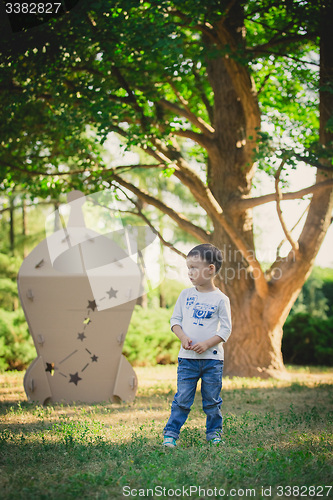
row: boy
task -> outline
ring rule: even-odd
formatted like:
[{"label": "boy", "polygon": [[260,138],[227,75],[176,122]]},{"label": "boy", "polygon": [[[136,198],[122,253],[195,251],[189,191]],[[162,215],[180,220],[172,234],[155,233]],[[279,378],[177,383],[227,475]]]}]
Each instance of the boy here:
[{"label": "boy", "polygon": [[231,332],[231,324],[230,303],[228,297],[215,287],[213,281],[222,264],[222,255],[219,249],[210,244],[202,244],[193,248],[188,254],[186,260],[189,278],[194,287],[183,290],[178,297],[171,320],[171,329],[181,341],[181,347],[179,353],[177,379],[177,391],[172,404],[170,417],[164,429],[164,446],[175,447],[181,427],[185,423],[194,400],[198,380],[201,378],[201,389],[203,409],[206,414],[206,440],[214,444],[221,444],[222,422],[220,391],[222,387],[223,353],[222,343],[227,340]]}]

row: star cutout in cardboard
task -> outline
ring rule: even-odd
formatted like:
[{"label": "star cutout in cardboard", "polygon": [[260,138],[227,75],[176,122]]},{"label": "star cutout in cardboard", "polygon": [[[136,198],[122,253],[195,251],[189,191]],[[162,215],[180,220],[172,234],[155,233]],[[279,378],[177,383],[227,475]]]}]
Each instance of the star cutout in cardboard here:
[{"label": "star cutout in cardboard", "polygon": [[77,387],[78,382],[83,379],[80,377],[79,376],[77,371],[75,374],[70,374],[70,379],[69,383],[74,383]]},{"label": "star cutout in cardboard", "polygon": [[92,363],[93,362],[97,362],[98,358],[96,355],[95,355],[91,356]]},{"label": "star cutout in cardboard", "polygon": [[84,332],[81,333],[78,333],[78,337],[77,338],[82,341],[87,337],[85,336]]},{"label": "star cutout in cardboard", "polygon": [[54,363],[50,363],[46,362],[46,367],[45,372],[49,372],[49,373],[53,374],[54,370]]},{"label": "star cutout in cardboard", "polygon": [[87,309],[92,309],[90,310],[95,311],[96,307],[97,307],[96,302],[95,300],[88,300],[88,305]]},{"label": "star cutout in cardboard", "polygon": [[105,292],[109,295],[109,299],[114,298],[112,297],[116,298],[117,296],[118,290],[114,290],[112,286],[109,291]]}]

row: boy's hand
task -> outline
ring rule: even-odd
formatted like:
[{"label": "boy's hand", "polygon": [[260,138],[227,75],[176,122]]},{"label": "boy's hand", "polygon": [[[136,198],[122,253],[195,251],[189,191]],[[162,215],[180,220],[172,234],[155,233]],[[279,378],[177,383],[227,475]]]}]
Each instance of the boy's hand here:
[{"label": "boy's hand", "polygon": [[191,349],[200,354],[204,353],[206,350],[218,344],[223,341],[223,339],[217,335],[214,336],[205,341],[199,342],[192,346]]},{"label": "boy's hand", "polygon": [[185,336],[184,336],[181,341],[182,347],[186,350],[191,350],[192,348],[191,343],[192,345],[192,341],[189,337]]},{"label": "boy's hand", "polygon": [[203,342],[199,342],[192,346],[190,349],[200,354],[204,353],[209,347],[208,343],[204,341]]},{"label": "boy's hand", "polygon": [[185,333],[182,329],[180,325],[177,324],[172,327],[172,330],[179,339],[180,339],[182,347],[187,350],[190,350],[191,348],[192,341]]}]

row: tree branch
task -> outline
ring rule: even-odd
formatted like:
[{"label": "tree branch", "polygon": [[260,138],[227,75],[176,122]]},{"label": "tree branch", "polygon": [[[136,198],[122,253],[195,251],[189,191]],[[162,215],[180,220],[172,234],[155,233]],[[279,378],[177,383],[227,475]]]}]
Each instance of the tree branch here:
[{"label": "tree branch", "polygon": [[196,87],[200,95],[202,101],[206,108],[210,122],[213,123],[214,121],[214,114],[213,107],[210,103],[205,92],[200,79],[200,75],[196,72],[194,68],[193,67],[192,71],[194,75],[196,84]]},{"label": "tree branch", "polygon": [[272,74],[272,72],[269,73],[264,77],[263,82],[262,82],[260,87],[257,91],[257,96],[259,96],[264,88],[266,83]]},{"label": "tree branch", "polygon": [[134,110],[138,113],[141,125],[144,131],[147,129],[147,118],[144,113],[143,109],[138,102],[135,94],[132,90],[130,85],[123,75],[119,68],[114,64],[111,69],[111,73],[113,71],[119,83],[123,89],[127,92],[128,96],[128,103],[133,106]]},{"label": "tree branch", "polygon": [[54,176],[77,175],[86,172],[91,172],[91,170],[87,168],[78,170],[75,170],[63,172],[49,172],[34,170],[30,170],[26,168],[19,166],[13,164],[13,163],[0,160],[0,164],[6,167],[10,167],[13,170],[21,172],[29,175],[32,177],[36,175],[47,176]]},{"label": "tree branch", "polygon": [[268,54],[272,56],[277,56],[286,58],[301,64],[304,65],[311,65],[316,66],[317,69],[319,66],[319,64],[312,61],[303,60],[293,56],[287,53],[283,52],[268,50],[261,50],[255,51],[250,48],[245,49],[254,56],[260,56],[260,54]]},{"label": "tree branch", "polygon": [[260,264],[255,255],[254,251],[248,247],[246,243],[238,232],[222,213],[221,213],[216,217],[216,221],[219,222],[229,236],[233,241],[244,257],[252,269],[255,276],[254,280],[255,282],[255,286],[259,295],[262,297],[266,296],[268,292],[268,285],[266,280],[265,275]]},{"label": "tree branch", "polygon": [[[145,164],[123,165],[118,166],[114,167],[100,168],[98,170],[94,170],[88,167],[82,169],[63,171],[62,172],[56,171],[53,172],[36,170],[30,170],[21,166],[14,165],[13,163],[4,161],[0,159],[0,165],[7,167],[9,167],[13,170],[21,172],[29,175],[32,177],[36,176],[40,176],[53,177],[60,176],[60,177],[69,175],[70,176],[78,175],[84,173],[89,172],[89,177],[92,178],[95,174],[99,175],[108,172],[124,172],[128,170],[139,169],[149,169],[166,168],[165,163],[151,164]],[[47,160],[48,156],[45,157]]]},{"label": "tree branch", "polygon": [[[165,247],[169,248],[174,252],[184,258],[186,258],[186,255],[182,252],[176,248],[169,242],[166,241],[161,234],[152,224],[149,220],[143,213],[141,209],[139,208],[137,204],[134,204],[138,207],[138,211],[137,215],[141,217],[147,224],[151,229],[153,233],[155,233]],[[135,211],[131,213],[135,214]]]},{"label": "tree branch", "polygon": [[154,206],[167,215],[179,225],[183,229],[194,236],[200,241],[205,243],[210,241],[210,234],[204,230],[198,227],[191,222],[185,217],[166,205],[164,203],[150,195],[150,194],[144,191],[139,189],[132,184],[126,181],[116,174],[112,175],[112,177],[116,182],[130,191],[138,197],[149,204]]},{"label": "tree branch", "polygon": [[[223,212],[222,208],[216,200],[208,186],[205,185],[200,178],[188,165],[181,155],[179,151],[172,151],[173,158],[171,158],[171,162],[175,167],[174,175],[185,185],[189,188],[194,197],[211,218],[214,221],[221,224],[249,264],[256,272],[256,276],[255,285],[260,295],[264,296],[267,292],[267,281],[260,265],[254,254],[253,250],[250,249],[231,223],[228,222]],[[160,146],[163,155],[170,153],[161,142]],[[193,233],[183,226],[182,227],[188,232]],[[144,199],[150,204],[149,198]],[[138,189],[137,197],[140,197]],[[210,235],[206,234],[206,240]],[[165,214],[165,210],[161,209]],[[151,203],[155,206],[158,205]]]},{"label": "tree branch", "polygon": [[187,23],[187,27],[192,29],[196,31],[199,31],[203,33],[209,37],[213,42],[216,42],[215,30],[214,29],[209,23],[202,24],[198,24],[193,26],[191,25],[192,21],[192,19],[185,14],[178,10],[177,9],[173,10],[170,9],[170,14],[172,14],[178,17],[183,20]]},{"label": "tree branch", "polygon": [[[138,212],[127,210],[119,210],[120,213],[125,213],[137,216],[143,219],[146,223],[151,229],[154,234],[159,238],[163,245],[169,248],[174,252],[184,258],[186,258],[185,254],[177,249],[169,242],[165,240],[161,234],[152,224],[142,211],[138,203],[134,200],[128,196],[128,194],[122,189],[119,186],[118,188],[131,203],[137,208]],[[97,201],[93,201],[94,204],[102,207],[112,211],[112,208],[106,206],[96,202]]]},{"label": "tree branch", "polygon": [[264,52],[268,49],[273,49],[271,48],[277,47],[296,42],[300,42],[304,43],[304,40],[308,41],[315,39],[315,35],[310,35],[309,33],[303,34],[291,34],[287,36],[283,36],[284,30],[280,31],[277,31],[268,42],[259,45],[252,48],[248,48],[247,50],[255,54],[259,53]]},{"label": "tree branch", "polygon": [[[235,211],[242,211],[262,205],[276,200],[276,193],[269,194],[253,198],[244,198],[235,202],[230,202],[230,208]],[[323,181],[298,191],[287,193],[281,193],[282,197],[281,200],[293,200],[302,198],[307,195],[316,193],[327,188],[328,187],[333,186],[333,179],[328,179],[330,180]]]},{"label": "tree branch", "polygon": [[[54,204],[59,202],[59,200],[52,199],[48,201],[39,201],[36,203],[30,203],[25,205],[26,208],[35,207],[37,207],[41,205],[54,205]],[[1,208],[0,210],[0,214],[4,213],[11,210],[11,207],[7,207],[5,208]],[[22,209],[23,205],[24,204],[17,204],[19,205],[14,205],[13,210]]]},{"label": "tree branch", "polygon": [[102,169],[101,173],[108,172],[110,173],[115,172],[124,173],[122,172],[130,171],[136,169],[165,169],[166,165],[164,163],[160,163],[158,164],[144,164],[126,165],[122,166],[122,165],[115,167],[106,168]]},{"label": "tree branch", "polygon": [[[208,187],[204,185],[200,178],[187,164],[180,154],[174,163],[175,169],[174,175],[186,185],[188,186],[195,198],[205,210],[212,219],[223,227],[254,271],[256,275],[255,285],[260,295],[264,296],[267,292],[267,282],[259,262],[256,258],[252,249],[250,249],[231,223],[229,223],[221,207],[216,200]],[[204,242],[211,240],[211,235],[202,230],[188,221],[184,224],[182,218],[171,209],[152,197],[147,193],[143,193],[132,185],[128,184],[128,189],[144,200],[156,207],[168,215],[174,220],[186,231],[195,236]],[[126,188],[127,183],[121,177],[115,176],[115,179]]]},{"label": "tree branch", "polygon": [[154,144],[159,152],[158,156],[160,160],[170,164],[175,168],[174,174],[183,184],[187,186],[194,197],[211,218],[215,218],[217,213],[222,213],[222,209],[216,200],[208,186],[203,182],[199,176],[188,164],[182,156],[179,147],[175,141],[173,149],[168,148],[159,140],[155,139]]},{"label": "tree branch", "polygon": [[169,84],[178,99],[186,111],[190,120],[192,124],[198,127],[204,135],[210,137],[214,134],[215,130],[211,125],[207,123],[201,118],[196,116],[191,110],[189,106],[189,102],[185,99],[177,89],[174,83],[170,79]]},{"label": "tree branch", "polygon": [[157,160],[162,165],[174,167],[174,174],[183,184],[187,186],[194,197],[205,211],[212,217],[216,216],[216,213],[223,212],[208,186],[204,184],[204,183],[196,172],[192,169],[189,166],[182,156],[176,143],[174,143],[175,147],[172,149],[168,148],[159,140],[155,139],[153,142],[156,149],[148,148],[143,150]]},{"label": "tree branch", "polygon": [[276,202],[276,206],[279,219],[283,230],[285,235],[296,255],[299,251],[299,247],[298,243],[294,241],[287,227],[283,218],[280,202],[282,198],[282,194],[281,190],[279,186],[280,175],[283,167],[285,163],[285,159],[283,159],[275,175]]},{"label": "tree branch", "polygon": [[160,99],[159,104],[163,107],[171,111],[177,115],[179,115],[187,119],[192,124],[200,129],[205,137],[209,139],[213,139],[214,128],[199,117],[198,117],[188,109],[182,107],[165,99]]},{"label": "tree branch", "polygon": [[180,130],[175,130],[174,129],[173,134],[177,136],[182,137],[188,138],[192,140],[207,150],[209,150],[209,149],[212,145],[211,141],[206,138],[203,134],[200,134],[191,130],[178,129]]},{"label": "tree branch", "polygon": [[320,162],[307,157],[305,157],[299,154],[295,153],[292,154],[300,161],[302,161],[307,164],[315,167],[320,170],[325,171],[331,173],[333,172],[333,166],[331,166],[325,165]]},{"label": "tree branch", "polygon": [[[308,205],[299,218],[295,224],[291,229],[290,232],[293,232],[294,230],[298,225],[301,221],[304,216],[309,209],[309,205]],[[276,252],[276,260],[280,258],[280,250],[283,244],[287,241],[285,237],[279,244],[277,247]]]}]

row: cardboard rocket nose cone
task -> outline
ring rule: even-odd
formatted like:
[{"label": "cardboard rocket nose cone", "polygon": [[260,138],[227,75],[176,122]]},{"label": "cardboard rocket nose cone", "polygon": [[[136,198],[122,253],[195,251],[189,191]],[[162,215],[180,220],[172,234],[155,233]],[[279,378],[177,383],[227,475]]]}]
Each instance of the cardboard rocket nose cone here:
[{"label": "cardboard rocket nose cone", "polygon": [[72,209],[66,226],[46,238],[23,261],[18,276],[18,289],[21,302],[37,352],[37,357],[25,373],[24,386],[28,398],[43,404],[48,401],[65,401],[98,402],[118,398],[129,401],[135,398],[137,387],[136,374],[121,352],[130,320],[140,289],[142,276],[136,263],[116,242],[86,227],[81,209],[85,200],[81,192],[72,192],[68,199]]}]

